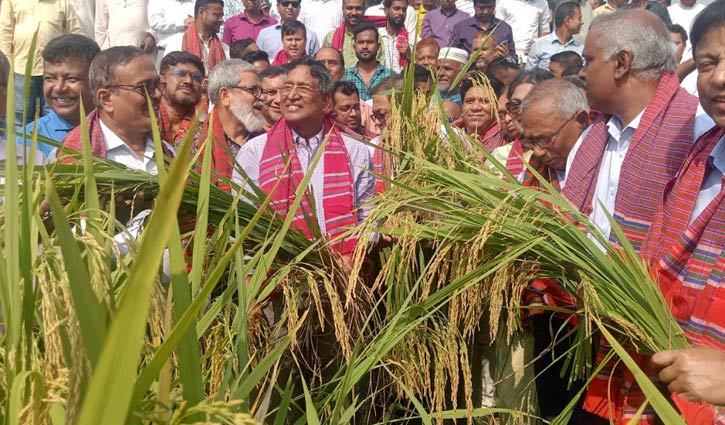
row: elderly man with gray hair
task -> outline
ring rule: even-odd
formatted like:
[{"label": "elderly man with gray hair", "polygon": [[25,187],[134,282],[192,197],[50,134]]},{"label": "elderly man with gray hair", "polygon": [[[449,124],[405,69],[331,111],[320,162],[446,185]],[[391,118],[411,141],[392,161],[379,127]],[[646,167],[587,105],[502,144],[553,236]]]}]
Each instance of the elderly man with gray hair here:
[{"label": "elderly man with gray hair", "polygon": [[[603,113],[580,138],[570,155],[570,165],[562,194],[598,227],[605,238],[617,244],[616,237],[612,234],[607,214],[612,215],[636,251],[640,248],[649,231],[666,184],[675,177],[694,141],[712,126],[712,121],[696,119],[697,99],[680,88],[675,70],[675,54],[668,30],[658,17],[641,9],[619,11],[601,16],[594,20],[587,36],[583,53],[587,65],[582,71],[587,82],[586,92],[590,107]],[[581,422],[595,424],[596,416],[613,419],[617,423],[624,422],[635,416],[644,399],[630,373],[620,366],[614,369],[607,365],[589,386],[583,409],[596,415]],[[642,417],[649,422],[653,417],[653,412],[646,410]],[[600,352],[599,362],[607,354],[608,346]]]},{"label": "elderly man with gray hair", "polygon": [[[211,165],[215,175],[211,178],[221,189],[230,190],[228,182],[232,177],[234,158],[246,142],[263,131],[264,120],[261,114],[261,89],[257,67],[239,59],[229,59],[218,64],[210,73],[208,87],[209,100],[214,106],[195,136],[196,146],[201,146],[211,137],[207,151],[212,153]],[[221,177],[221,181],[216,178]]]},{"label": "elderly man with gray hair", "polygon": [[[281,91],[282,118],[273,125],[269,132],[254,139],[243,146],[236,158],[248,180],[235,171],[233,180],[250,190],[252,186],[258,187],[266,194],[271,196],[270,206],[278,215],[285,216],[295,200],[295,193],[306,173],[312,173],[308,189],[294,217],[293,226],[303,232],[309,239],[326,238],[332,242],[330,248],[344,255],[352,254],[358,238],[351,236],[339,239],[348,229],[363,221],[369,213],[370,202],[375,192],[375,178],[368,170],[373,170],[370,152],[367,146],[345,135],[326,114],[332,107],[333,77],[324,65],[308,56],[292,61],[288,66],[288,73]],[[316,166],[312,169],[313,161],[324,144],[324,149]]]}]

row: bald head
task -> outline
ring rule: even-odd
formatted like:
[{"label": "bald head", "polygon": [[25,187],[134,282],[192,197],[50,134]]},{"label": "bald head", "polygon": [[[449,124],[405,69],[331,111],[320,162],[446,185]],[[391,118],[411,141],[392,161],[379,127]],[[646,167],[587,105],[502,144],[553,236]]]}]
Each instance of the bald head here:
[{"label": "bald head", "polygon": [[339,81],[344,77],[345,69],[344,58],[341,52],[331,47],[323,47],[315,54],[314,58],[323,63],[333,76],[335,82]]},{"label": "bald head", "polygon": [[633,73],[641,79],[657,79],[667,72],[675,70],[675,48],[670,38],[669,32],[663,22],[655,15],[641,8],[636,8],[617,11],[609,14],[601,15],[592,22],[585,44],[588,47],[602,50],[604,60],[609,60],[625,51],[631,57],[631,65]]}]

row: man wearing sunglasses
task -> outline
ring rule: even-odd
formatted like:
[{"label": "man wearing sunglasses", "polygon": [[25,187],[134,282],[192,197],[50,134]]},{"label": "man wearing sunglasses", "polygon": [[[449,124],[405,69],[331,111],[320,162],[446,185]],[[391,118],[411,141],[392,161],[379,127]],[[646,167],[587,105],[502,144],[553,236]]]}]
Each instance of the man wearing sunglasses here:
[{"label": "man wearing sunglasses", "polygon": [[162,80],[167,84],[160,107],[160,116],[159,125],[162,139],[177,148],[183,140],[185,134],[193,119],[202,94],[202,85],[205,73],[205,69],[200,58],[190,53],[176,51],[168,54],[161,60],[160,72]]},{"label": "man wearing sunglasses", "polygon": [[[257,38],[257,43],[260,49],[266,52],[269,58],[275,58],[279,52],[283,49],[282,36],[282,26],[287,22],[293,20],[298,20],[301,9],[301,5],[300,0],[278,0],[276,4],[280,17],[280,22],[262,30]],[[313,55],[320,49],[320,44],[316,34],[307,27],[305,29],[306,36],[305,49],[307,55]]]},{"label": "man wearing sunglasses", "polygon": [[195,145],[197,148],[206,143],[211,132],[211,147],[204,150],[211,153],[212,181],[225,190],[230,190],[229,180],[231,180],[234,161],[235,157],[246,142],[264,130],[264,120],[261,112],[262,106],[260,98],[262,90],[257,69],[252,65],[239,59],[230,59],[219,64],[210,74],[208,91],[210,100],[214,106],[206,120],[197,133]]}]

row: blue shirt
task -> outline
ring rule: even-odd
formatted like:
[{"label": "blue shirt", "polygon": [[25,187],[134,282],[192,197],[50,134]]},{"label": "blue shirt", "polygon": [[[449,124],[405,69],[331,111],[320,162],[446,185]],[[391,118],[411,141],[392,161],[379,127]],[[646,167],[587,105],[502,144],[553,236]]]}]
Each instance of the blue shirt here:
[{"label": "blue shirt", "polygon": [[533,44],[529,52],[526,64],[526,69],[531,70],[537,67],[541,69],[548,70],[551,56],[564,51],[571,51],[575,52],[581,56],[583,51],[583,45],[572,38],[566,43],[562,43],[558,38],[555,31],[545,36],[538,38]]},{"label": "blue shirt", "polygon": [[[266,52],[268,55],[270,63],[273,61],[277,53],[283,49],[281,31],[282,24],[278,23],[276,24],[265,28],[259,32],[256,42],[260,49]],[[311,56],[315,54],[320,49],[320,44],[316,35],[316,34],[308,29],[306,29],[306,55]]]},{"label": "blue shirt", "polygon": [[[66,136],[75,126],[67,121],[51,110],[51,112],[37,120],[38,131],[38,135],[58,142],[62,142]],[[47,158],[56,151],[56,147],[38,141],[38,148]],[[25,132],[28,136],[25,141],[26,145],[30,145],[30,138],[34,129],[35,122],[31,122],[25,128]]]},{"label": "blue shirt", "polygon": [[700,215],[715,198],[721,190],[723,174],[725,171],[725,136],[717,142],[708,159],[708,173],[703,182],[690,218],[690,224]]},{"label": "blue shirt", "polygon": [[392,73],[391,70],[378,63],[376,70],[370,80],[370,83],[366,85],[358,71],[357,65],[346,69],[345,75],[343,80],[353,82],[356,86],[358,90],[360,99],[364,101],[371,99],[369,91],[385,79],[390,77]]}]

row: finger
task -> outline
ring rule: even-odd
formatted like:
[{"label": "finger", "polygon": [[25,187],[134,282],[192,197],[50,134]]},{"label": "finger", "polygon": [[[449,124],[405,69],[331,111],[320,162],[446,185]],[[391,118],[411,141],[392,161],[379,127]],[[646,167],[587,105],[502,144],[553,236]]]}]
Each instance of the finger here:
[{"label": "finger", "polygon": [[651,358],[651,362],[653,366],[659,368],[663,368],[668,366],[672,364],[676,359],[680,353],[680,350],[666,350],[654,354]]},{"label": "finger", "polygon": [[669,385],[673,384],[677,379],[680,374],[679,370],[678,370],[673,366],[669,366],[664,368],[658,373],[658,377],[660,381]]}]

